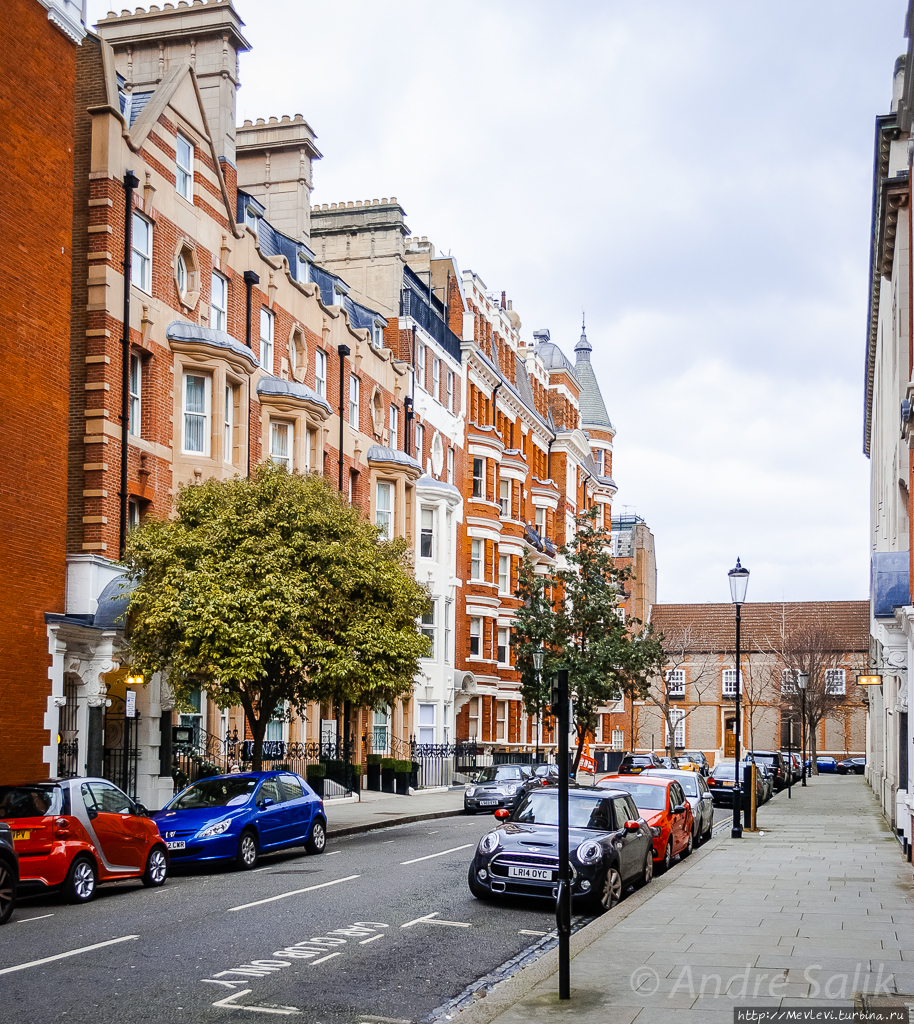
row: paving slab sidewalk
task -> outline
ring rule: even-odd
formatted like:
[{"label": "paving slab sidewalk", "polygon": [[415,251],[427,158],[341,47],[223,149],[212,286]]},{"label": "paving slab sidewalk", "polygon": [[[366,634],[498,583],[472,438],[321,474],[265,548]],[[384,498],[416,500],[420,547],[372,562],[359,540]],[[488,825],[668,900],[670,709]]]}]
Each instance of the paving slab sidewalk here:
[{"label": "paving slab sidewalk", "polygon": [[760,832],[733,841],[728,829],[702,854],[673,869],[671,877],[650,896],[650,887],[629,911],[628,900],[572,938],[571,1001],[557,999],[557,955],[554,950],[452,1018],[456,1024],[520,1024],[564,1020],[580,1024],[733,1024],[735,1007],[774,1008],[824,1006],[839,1008],[914,1000],[914,880],[869,788],[860,777],[817,777],[805,789],[796,786],[789,801],[785,791],[759,811]]},{"label": "paving slab sidewalk", "polygon": [[416,821],[430,820],[463,813],[464,787],[457,789],[426,791],[419,790],[409,797],[363,790],[359,801],[328,801],[325,805],[328,821],[328,836],[338,837]]}]

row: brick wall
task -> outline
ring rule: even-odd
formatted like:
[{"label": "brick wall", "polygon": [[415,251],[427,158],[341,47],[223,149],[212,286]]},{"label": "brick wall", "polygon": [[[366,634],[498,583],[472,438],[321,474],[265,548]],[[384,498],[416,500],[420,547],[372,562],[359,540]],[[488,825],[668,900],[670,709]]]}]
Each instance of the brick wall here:
[{"label": "brick wall", "polygon": [[0,559],[3,570],[4,606],[0,638],[0,777],[5,783],[47,776],[41,748],[51,740],[42,723],[50,690],[48,644],[43,616],[46,611],[62,612],[64,599],[70,291],[72,249],[73,121],[76,46],[48,21],[46,9],[34,0],[10,0],[4,7],[6,22],[15,29],[7,34],[3,75],[0,79],[0,161],[5,185],[0,194],[0,274],[4,283],[0,375],[0,430],[4,451],[0,482],[0,518],[3,524]]}]

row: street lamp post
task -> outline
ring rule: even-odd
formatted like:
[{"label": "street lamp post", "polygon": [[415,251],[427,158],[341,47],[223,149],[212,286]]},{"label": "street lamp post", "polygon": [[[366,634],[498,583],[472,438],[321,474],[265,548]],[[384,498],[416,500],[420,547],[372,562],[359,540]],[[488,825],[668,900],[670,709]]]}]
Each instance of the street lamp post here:
[{"label": "street lamp post", "polygon": [[788,764],[787,765],[787,783],[788,799],[792,799],[792,794],[791,790],[793,769],[792,766],[792,735],[793,721],[792,716],[788,718],[787,745]]},{"label": "street lamp post", "polygon": [[[541,676],[544,660],[544,652],[542,646],[536,648],[532,655],[533,664],[537,675],[538,693],[540,694],[541,686]],[[536,751],[535,758],[537,763],[539,763],[540,757],[540,737],[542,713],[541,710],[541,695],[539,695],[537,707],[536,740]]]},{"label": "street lamp post", "polygon": [[808,683],[808,673],[798,673],[797,684],[801,692],[801,730],[802,752],[802,787],[806,787],[807,783],[806,779],[807,775],[806,758],[806,691]]},{"label": "street lamp post", "polygon": [[745,601],[749,574],[749,570],[741,566],[739,557],[735,568],[729,571],[728,576],[732,602],[736,608],[736,686],[734,731],[735,739],[734,765],[735,769],[734,785],[732,838],[742,838],[741,809],[740,761],[740,719],[741,713],[740,642],[741,606]]},{"label": "street lamp post", "polygon": [[556,919],[559,944],[559,1000],[570,1000],[570,943],[571,921],[571,879],[569,857],[569,818],[568,795],[569,784],[568,765],[568,736],[570,727],[569,708],[568,670],[562,670],[557,673],[554,695],[557,706],[553,705],[553,714],[557,717],[559,770],[558,777],[558,888],[556,906]]}]

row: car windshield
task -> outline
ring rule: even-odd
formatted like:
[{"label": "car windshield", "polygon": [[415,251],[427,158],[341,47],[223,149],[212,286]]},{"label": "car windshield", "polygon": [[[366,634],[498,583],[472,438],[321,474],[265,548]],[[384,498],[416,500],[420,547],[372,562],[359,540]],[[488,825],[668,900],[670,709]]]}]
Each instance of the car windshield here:
[{"label": "car windshield", "polygon": [[186,810],[228,806],[239,806],[248,802],[259,780],[255,777],[239,775],[206,779],[194,784],[176,797],[167,805],[166,810]]},{"label": "car windshield", "polygon": [[731,765],[722,765],[714,768],[712,772],[712,777],[716,778],[733,779],[734,777],[734,767]]},{"label": "car windshield", "polygon": [[546,776],[553,773],[557,774],[557,768],[553,765],[540,765],[535,770],[535,775],[539,777]]},{"label": "car windshield", "polygon": [[477,782],[481,783],[500,782],[513,782],[521,780],[521,772],[519,768],[515,766],[491,766],[483,768],[478,777]]},{"label": "car windshield", "polygon": [[655,764],[652,758],[645,756],[639,757],[629,757],[624,759],[623,763],[630,766],[642,767]]},{"label": "car windshield", "polygon": [[639,809],[648,810],[664,810],[666,806],[666,785],[654,785],[637,782],[631,782],[613,779],[603,781],[598,784],[601,788],[619,789],[630,793]]},{"label": "car windshield", "polygon": [[[554,790],[543,789],[527,794],[514,816],[513,820],[520,823],[554,826],[558,826],[558,795]],[[598,793],[584,796],[570,798],[568,802],[569,810],[569,828],[598,828],[605,831],[607,826],[601,807],[604,797]]]},{"label": "car windshield", "polygon": [[762,763],[771,766],[776,765],[778,760],[777,755],[771,754],[764,754],[752,753],[752,759],[757,763]]},{"label": "car windshield", "polygon": [[0,818],[37,818],[53,814],[68,813],[68,809],[63,808],[63,794],[59,787],[51,785],[0,786]]},{"label": "car windshield", "polygon": [[676,776],[675,777],[687,796],[693,797],[698,795],[698,785],[697,780],[690,772],[688,775]]}]

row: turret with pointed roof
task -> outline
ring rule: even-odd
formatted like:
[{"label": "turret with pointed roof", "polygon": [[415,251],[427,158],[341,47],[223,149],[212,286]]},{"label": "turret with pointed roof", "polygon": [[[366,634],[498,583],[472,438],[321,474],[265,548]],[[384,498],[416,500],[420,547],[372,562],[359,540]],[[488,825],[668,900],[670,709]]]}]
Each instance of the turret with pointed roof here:
[{"label": "turret with pointed roof", "polygon": [[574,350],[576,358],[574,372],[580,384],[580,408],[583,429],[587,430],[592,428],[615,435],[615,429],[608,415],[601,391],[591,364],[592,346],[587,337],[583,317],[582,318],[582,333]]}]

